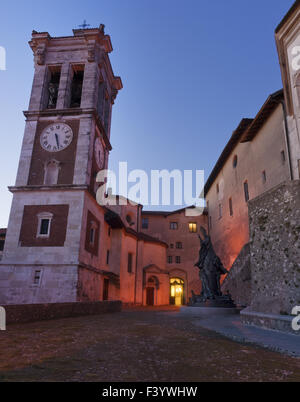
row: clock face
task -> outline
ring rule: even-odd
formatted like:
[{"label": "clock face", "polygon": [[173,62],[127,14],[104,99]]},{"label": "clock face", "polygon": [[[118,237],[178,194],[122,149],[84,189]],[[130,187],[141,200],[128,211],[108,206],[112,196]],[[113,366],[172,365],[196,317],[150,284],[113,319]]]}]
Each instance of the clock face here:
[{"label": "clock face", "polygon": [[71,144],[73,137],[73,133],[71,128],[67,125],[63,123],[56,123],[48,126],[44,129],[41,135],[40,141],[42,148],[49,152],[58,152],[66,148]]},{"label": "clock face", "polygon": [[104,164],[104,149],[101,141],[99,137],[95,139],[94,153],[95,151],[95,158],[97,166],[100,169],[102,169]]}]

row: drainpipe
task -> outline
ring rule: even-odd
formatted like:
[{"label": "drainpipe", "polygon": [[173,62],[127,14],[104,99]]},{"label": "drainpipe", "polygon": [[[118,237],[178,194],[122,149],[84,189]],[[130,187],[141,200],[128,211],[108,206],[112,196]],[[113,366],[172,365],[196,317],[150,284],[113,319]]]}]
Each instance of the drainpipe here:
[{"label": "drainpipe", "polygon": [[287,119],[287,115],[285,102],[283,99],[279,101],[281,103],[283,111],[285,128],[285,133],[287,148],[288,155],[289,171],[290,175],[290,179],[293,180],[293,174],[291,158],[290,145],[289,132]]}]

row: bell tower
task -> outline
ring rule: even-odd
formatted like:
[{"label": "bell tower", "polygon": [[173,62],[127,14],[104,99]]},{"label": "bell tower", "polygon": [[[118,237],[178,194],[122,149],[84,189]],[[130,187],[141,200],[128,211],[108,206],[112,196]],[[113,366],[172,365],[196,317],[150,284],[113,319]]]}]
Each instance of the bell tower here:
[{"label": "bell tower", "polygon": [[24,136],[15,186],[9,188],[13,194],[13,198],[4,252],[0,268],[0,304],[21,303],[63,302],[79,300],[85,294],[80,282],[80,277],[90,275],[83,269],[93,272],[99,271],[97,278],[101,282],[100,274],[104,259],[99,246],[99,239],[105,228],[102,209],[95,201],[97,172],[108,167],[109,153],[111,149],[110,138],[112,107],[118,92],[122,87],[122,80],[114,75],[109,58],[112,47],[110,37],[104,33],[104,24],[97,28],[75,29],[72,36],[52,37],[46,32],[32,32],[32,37],[29,43],[34,55],[34,75],[28,111],[24,112],[26,119]]}]

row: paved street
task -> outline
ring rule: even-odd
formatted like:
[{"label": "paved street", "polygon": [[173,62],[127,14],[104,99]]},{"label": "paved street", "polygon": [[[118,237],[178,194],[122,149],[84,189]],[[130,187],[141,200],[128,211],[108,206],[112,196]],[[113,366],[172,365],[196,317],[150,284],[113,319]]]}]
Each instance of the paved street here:
[{"label": "paved street", "polygon": [[255,346],[232,341],[216,333],[192,324],[189,318],[180,316],[175,309],[168,308],[164,311],[153,309],[135,309],[126,309],[121,313],[64,319],[9,326],[7,331],[0,331],[0,347],[1,351],[0,381],[216,381],[300,381],[300,359],[294,358]]}]

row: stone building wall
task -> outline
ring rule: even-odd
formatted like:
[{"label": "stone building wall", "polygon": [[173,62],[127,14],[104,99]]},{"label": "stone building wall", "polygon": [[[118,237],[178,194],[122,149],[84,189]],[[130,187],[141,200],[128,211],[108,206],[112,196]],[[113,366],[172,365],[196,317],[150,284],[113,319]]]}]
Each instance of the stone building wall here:
[{"label": "stone building wall", "polygon": [[[77,302],[77,295],[78,269],[77,265],[67,264],[22,264],[14,265],[2,265],[0,268],[0,305],[17,304],[54,303]],[[40,280],[36,284],[34,279],[37,271],[39,271]]]},{"label": "stone building wall", "polygon": [[224,294],[228,292],[231,294],[232,298],[237,305],[242,306],[249,306],[251,302],[251,277],[250,254],[250,246],[248,242],[243,248],[237,258],[233,264],[229,273],[224,280],[222,284],[222,291]]},{"label": "stone building wall", "polygon": [[[289,178],[288,162],[282,160],[282,152],[287,156],[284,128],[284,118],[282,108],[279,103],[272,114],[267,118],[262,126],[251,140],[242,143],[240,139],[230,153],[206,194],[210,226],[209,231],[216,252],[226,269],[230,270],[232,265],[240,253],[244,245],[249,242],[249,232],[248,207],[245,199],[244,182],[248,183],[248,192],[250,200],[264,193]],[[266,173],[266,181],[262,177],[262,172]],[[229,202],[231,198],[232,214],[230,211]],[[237,158],[235,167],[233,162]]]},{"label": "stone building wall", "polygon": [[252,300],[249,310],[264,313],[282,315],[290,314],[293,307],[300,304],[300,180],[288,181],[281,184],[249,202],[250,238]]}]

